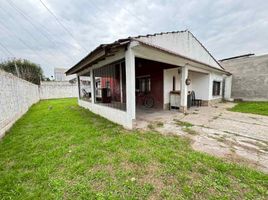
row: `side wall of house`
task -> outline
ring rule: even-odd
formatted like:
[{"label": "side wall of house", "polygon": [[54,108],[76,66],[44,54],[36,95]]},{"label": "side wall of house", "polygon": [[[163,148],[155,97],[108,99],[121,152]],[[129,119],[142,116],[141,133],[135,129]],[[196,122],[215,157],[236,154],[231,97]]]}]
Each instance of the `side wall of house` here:
[{"label": "side wall of house", "polygon": [[209,97],[209,90],[208,88],[210,87],[209,80],[209,74],[200,73],[195,71],[189,71],[189,77],[191,81],[191,83],[188,87],[188,91],[194,91],[196,99],[201,99],[206,101],[210,100]]},{"label": "side wall of house", "polygon": [[170,51],[202,62],[215,67],[219,69],[221,69],[221,68],[218,64],[208,52],[198,41],[189,31],[182,31],[175,33],[171,33],[147,36],[138,38],[138,40],[140,40],[144,42]]},{"label": "side wall of house", "polygon": [[120,110],[113,108],[108,107],[100,105],[90,102],[85,101],[80,99],[78,99],[78,103],[80,107],[81,106],[89,110],[94,113],[99,115],[109,120],[122,125],[126,128],[132,128],[132,121],[129,121],[128,118],[128,113],[125,111]]},{"label": "side wall of house", "polygon": [[268,101],[268,55],[261,56],[256,56],[236,59],[228,60],[222,62],[223,67],[232,74],[232,90],[231,95],[233,99],[242,99],[246,101]]},{"label": "side wall of house", "polygon": [[78,97],[78,93],[77,84],[73,84],[68,82],[69,81],[51,81],[47,82],[41,82],[40,89],[40,98],[43,99],[50,99],[63,98],[67,98]]},{"label": "side wall of house", "polygon": [[27,112],[27,111],[32,105],[40,100],[38,86],[17,77],[9,73],[3,72],[5,71],[0,70],[0,138],[4,136],[4,134],[21,116]]}]

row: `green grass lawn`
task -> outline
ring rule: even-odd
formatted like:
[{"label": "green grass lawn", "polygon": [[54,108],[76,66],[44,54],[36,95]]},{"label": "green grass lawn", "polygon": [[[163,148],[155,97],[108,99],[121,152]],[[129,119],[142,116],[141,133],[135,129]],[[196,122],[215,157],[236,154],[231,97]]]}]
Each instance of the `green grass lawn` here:
[{"label": "green grass lawn", "polygon": [[174,136],[163,136],[155,132],[127,131],[121,127],[106,120],[78,106],[75,99],[54,100],[42,101],[31,108],[27,114],[20,119],[0,142],[0,199],[267,199],[268,193],[268,175],[242,166],[225,162],[217,158],[192,150],[187,139]]},{"label": "green grass lawn", "polygon": [[247,113],[251,113],[255,114],[264,115],[268,116],[268,102],[239,102],[237,105],[230,109],[231,111]]}]

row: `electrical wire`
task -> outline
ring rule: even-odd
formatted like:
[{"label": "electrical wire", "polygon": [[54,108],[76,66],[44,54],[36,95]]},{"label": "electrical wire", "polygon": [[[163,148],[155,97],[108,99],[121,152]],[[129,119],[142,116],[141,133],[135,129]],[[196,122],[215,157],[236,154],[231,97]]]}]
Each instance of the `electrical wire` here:
[{"label": "electrical wire", "polygon": [[[50,64],[46,61],[47,60],[42,57],[44,56],[39,55],[39,53],[25,42],[23,39],[17,36],[17,40],[19,40],[23,45],[27,47],[27,49],[29,49],[36,55],[40,58],[47,64],[50,66],[52,64]],[[6,30],[6,33],[7,31],[8,35],[12,35],[11,31],[9,31],[7,27],[0,21],[1,26],[5,28],[0,30],[3,30],[1,31]]]},{"label": "electrical wire", "polygon": [[85,51],[87,52],[87,49],[82,46],[76,39],[74,36],[67,28],[58,18],[54,12],[52,12],[52,10],[48,8],[48,6],[41,0],[39,0],[43,6],[55,19],[60,26],[68,33],[70,37],[72,37],[75,42]]},{"label": "electrical wire", "polygon": [[[26,32],[30,37],[31,38],[35,41],[38,46],[39,40],[34,36],[36,35],[34,35],[29,31],[21,24],[11,15],[5,10],[1,7],[0,8],[0,9],[7,14],[7,16],[20,25],[20,28]],[[54,53],[48,49],[48,52],[51,57],[54,57]],[[66,56],[66,54],[64,54],[61,52],[58,53],[62,53],[62,55]]]},{"label": "electrical wire", "polygon": [[[47,30],[42,26],[40,26],[40,30],[38,26],[37,26],[31,21],[32,19],[24,13],[21,9],[16,6],[12,0],[9,1],[7,0],[8,4],[14,9],[29,23],[44,37],[50,42],[52,43],[54,47],[57,47],[57,44],[46,35],[51,35],[48,30]],[[77,60],[71,56],[69,56],[73,61]],[[66,51],[64,55],[68,54]],[[65,44],[65,41],[64,40],[60,40],[63,41]],[[72,45],[72,46],[76,48],[76,47]],[[45,31],[46,33],[46,34],[44,33]],[[43,32],[42,30],[43,28]]]},{"label": "electrical wire", "polygon": [[[124,10],[127,12],[137,20],[135,21],[138,21],[143,25],[146,27],[149,25],[146,23],[140,18],[134,14],[129,9],[122,7],[120,8]],[[91,5],[92,5],[96,8],[101,12],[103,12],[107,13],[107,10],[104,9],[98,6],[92,1],[91,0]],[[110,18],[110,15],[109,16]]]}]

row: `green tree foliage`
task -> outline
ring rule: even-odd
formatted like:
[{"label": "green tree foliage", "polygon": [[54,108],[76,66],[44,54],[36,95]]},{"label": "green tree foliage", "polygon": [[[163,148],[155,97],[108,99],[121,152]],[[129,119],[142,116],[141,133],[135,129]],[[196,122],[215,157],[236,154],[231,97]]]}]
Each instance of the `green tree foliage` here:
[{"label": "green tree foliage", "polygon": [[43,71],[41,67],[37,64],[31,62],[25,59],[16,59],[12,60],[9,60],[2,63],[0,63],[0,69],[13,74],[19,77],[35,84],[40,84],[40,81],[45,79],[44,78]]}]

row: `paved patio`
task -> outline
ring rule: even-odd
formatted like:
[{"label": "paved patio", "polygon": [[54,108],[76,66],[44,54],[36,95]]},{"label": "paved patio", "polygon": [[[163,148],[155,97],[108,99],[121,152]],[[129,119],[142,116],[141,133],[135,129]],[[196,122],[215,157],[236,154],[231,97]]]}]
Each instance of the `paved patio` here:
[{"label": "paved patio", "polygon": [[[232,112],[227,110],[235,105],[234,103],[220,103],[209,107],[190,108],[189,113],[185,115],[175,110],[170,111],[156,110],[150,110],[138,109],[137,112],[136,128],[143,129],[153,128],[164,134],[175,134],[191,138],[192,142],[192,147],[196,150],[204,152],[230,160],[234,160],[239,162],[248,164],[268,173],[268,117],[259,115]],[[187,122],[192,124],[193,126],[187,129],[177,122]],[[186,131],[190,129],[193,131]]]}]

